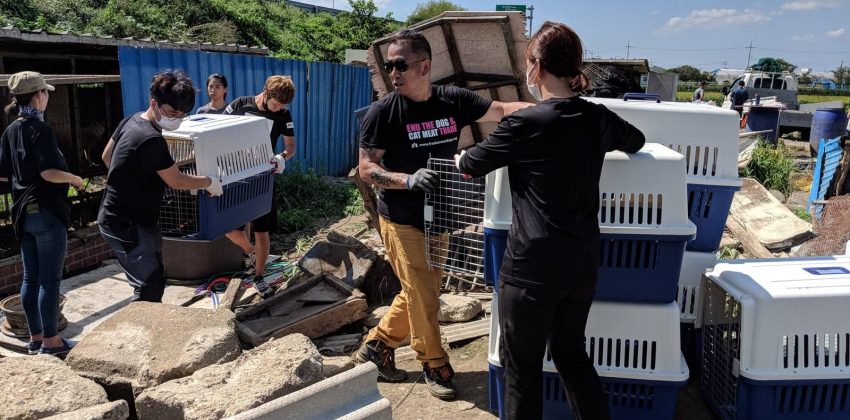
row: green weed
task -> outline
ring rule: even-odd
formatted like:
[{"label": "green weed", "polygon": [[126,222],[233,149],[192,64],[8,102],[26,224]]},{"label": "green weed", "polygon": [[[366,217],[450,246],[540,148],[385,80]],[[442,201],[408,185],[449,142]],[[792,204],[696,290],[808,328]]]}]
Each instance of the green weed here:
[{"label": "green weed", "polygon": [[741,175],[747,177],[752,177],[759,181],[765,188],[778,190],[787,196],[791,191],[791,185],[790,176],[794,166],[794,160],[787,156],[782,145],[777,146],[760,140],[756,148],[753,152],[751,160],[742,171]]},{"label": "green weed", "polygon": [[741,257],[741,253],[736,247],[732,246],[725,246],[720,248],[718,252],[718,259],[737,259]]},{"label": "green weed", "polygon": [[347,182],[337,182],[328,178],[319,176],[311,169],[302,172],[296,163],[292,168],[276,179],[277,187],[278,219],[278,233],[288,234],[302,230],[308,227],[317,219],[359,214],[363,212],[363,203],[355,186]]},{"label": "green weed", "polygon": [[796,216],[805,221],[810,223],[812,222],[811,215],[804,209],[799,208],[795,208],[791,210]]}]

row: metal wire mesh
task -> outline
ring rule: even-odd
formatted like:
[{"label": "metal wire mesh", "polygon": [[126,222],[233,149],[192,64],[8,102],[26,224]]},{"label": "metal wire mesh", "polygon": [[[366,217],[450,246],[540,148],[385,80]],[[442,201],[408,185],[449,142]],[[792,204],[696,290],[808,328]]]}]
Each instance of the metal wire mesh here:
[{"label": "metal wire mesh", "polygon": [[426,195],[425,209],[426,253],[430,267],[440,268],[448,272],[469,274],[475,277],[483,277],[484,262],[483,257],[484,242],[483,221],[485,190],[485,177],[467,178],[456,169],[453,160],[430,158],[427,167],[440,175],[439,187],[432,193]]},{"label": "metal wire mesh", "polygon": [[194,140],[167,136],[169,135],[164,135],[170,154],[179,167],[194,162]]},{"label": "metal wire mesh", "polygon": [[703,353],[702,362],[701,389],[720,417],[726,419],[736,418],[737,409],[737,399],[740,352],[741,303],[710,279],[703,276],[704,301],[703,306],[702,349]]},{"label": "metal wire mesh", "polygon": [[[197,192],[193,192],[186,190],[175,190],[166,186],[163,196],[160,208],[159,221],[160,228],[162,233],[167,236],[183,236],[197,233],[199,228],[198,224],[199,214],[199,210]],[[179,167],[181,172],[194,175],[196,174],[196,169],[194,164],[190,164]]]}]

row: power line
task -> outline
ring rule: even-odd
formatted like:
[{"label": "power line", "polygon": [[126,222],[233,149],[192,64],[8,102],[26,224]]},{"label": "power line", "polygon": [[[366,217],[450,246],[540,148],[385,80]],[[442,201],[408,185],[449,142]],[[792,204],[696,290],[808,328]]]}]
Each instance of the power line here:
[{"label": "power line", "polygon": [[818,51],[796,50],[792,50],[778,49],[762,47],[752,47],[753,49],[757,49],[769,51],[780,52],[794,53],[813,54],[850,54],[850,50],[846,51]]},{"label": "power line", "polygon": [[636,49],[650,50],[665,51],[680,51],[684,52],[703,51],[719,51],[740,50],[748,48],[746,47],[741,47],[719,48],[664,48],[644,47],[632,45],[629,47]]}]

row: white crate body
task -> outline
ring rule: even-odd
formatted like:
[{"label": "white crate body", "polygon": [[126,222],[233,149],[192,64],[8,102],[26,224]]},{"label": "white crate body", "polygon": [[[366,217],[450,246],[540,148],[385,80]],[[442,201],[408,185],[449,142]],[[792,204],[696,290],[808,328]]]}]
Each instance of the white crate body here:
[{"label": "white crate body", "polygon": [[[739,369],[741,376],[755,380],[774,380],[845,379],[850,375],[850,274],[850,257],[846,256],[737,261],[718,264],[706,276],[740,304],[740,329],[739,335],[740,351]],[[708,322],[704,317],[707,308],[703,307],[703,313],[698,322],[704,324]]]},{"label": "white crate body", "polygon": [[687,323],[694,323],[700,311],[700,293],[702,278],[706,271],[712,269],[717,263],[717,258],[715,254],[710,252],[700,252],[686,251],[683,257],[683,261],[678,284],[677,299],[680,309],[680,322]]},{"label": "white crate body", "polygon": [[683,156],[660,144],[648,143],[634,155],[621,152],[610,152],[605,155],[600,181],[600,208],[598,219],[601,233],[608,234],[693,235],[697,230],[688,218],[687,186],[684,171],[685,160]]},{"label": "white crate body", "polygon": [[512,200],[509,180],[508,167],[503,167],[492,172],[486,175],[486,183],[483,227],[492,229],[509,230],[512,220]]},{"label": "white crate body", "polygon": [[724,109],[707,104],[647,101],[598,98],[584,98],[589,101],[603,105],[642,131],[648,142],[664,144],[685,156],[687,179],[687,183],[727,186],[741,186],[741,181],[738,175],[737,165],[738,159],[738,131],[739,117],[736,111]]},{"label": "white crate body", "polygon": [[[586,327],[586,350],[600,376],[627,379],[666,381],[683,381],[688,379],[689,371],[680,350],[679,310],[675,302],[667,304],[643,304],[594,301],[590,310]],[[498,305],[498,294],[493,295],[488,361],[497,366],[502,366],[499,360],[500,335]],[[544,357],[543,370],[547,372],[557,372],[548,352]],[[558,320],[555,322],[570,322],[570,320]]]},{"label": "white crate body", "polygon": [[269,134],[268,120],[262,117],[207,114],[191,116],[184,120],[177,130],[164,132],[172,157],[179,163],[195,160],[197,175],[221,179],[224,185],[269,171],[272,167],[271,162],[273,155]]}]

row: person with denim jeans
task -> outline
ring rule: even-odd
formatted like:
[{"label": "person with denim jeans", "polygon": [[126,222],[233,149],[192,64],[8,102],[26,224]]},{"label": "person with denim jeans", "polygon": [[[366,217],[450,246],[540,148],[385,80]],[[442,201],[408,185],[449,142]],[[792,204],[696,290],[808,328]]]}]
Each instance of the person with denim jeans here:
[{"label": "person with denim jeans", "polygon": [[30,354],[40,353],[62,356],[71,349],[72,344],[58,335],[59,297],[59,283],[62,278],[69,220],[69,207],[65,199],[70,184],[79,189],[83,188],[83,179],[68,172],[68,166],[58,147],[57,140],[52,130],[44,121],[44,114],[53,86],[47,84],[42,76],[35,72],[26,71],[11,75],[8,84],[14,99],[5,109],[7,115],[19,117],[4,130],[0,148],[0,182],[11,182],[13,203],[11,211],[15,233],[20,245],[24,271],[21,292],[21,302],[26,316],[30,338],[28,349]]},{"label": "person with denim jeans", "polygon": [[102,235],[126,273],[128,281],[134,288],[133,301],[161,302],[165,286],[165,275],[162,259],[162,238],[158,223],[159,210],[165,186],[178,190],[205,189],[213,196],[222,195],[223,189],[220,180],[202,176],[193,176],[181,172],[172,157],[161,131],[177,130],[182,120],[195,105],[195,89],[191,80],[180,70],[167,70],[154,76],[150,89],[149,108],[143,112],[136,113],[121,121],[105,147],[102,157],[104,162],[109,168],[105,192],[98,216],[98,224]]}]

